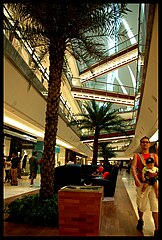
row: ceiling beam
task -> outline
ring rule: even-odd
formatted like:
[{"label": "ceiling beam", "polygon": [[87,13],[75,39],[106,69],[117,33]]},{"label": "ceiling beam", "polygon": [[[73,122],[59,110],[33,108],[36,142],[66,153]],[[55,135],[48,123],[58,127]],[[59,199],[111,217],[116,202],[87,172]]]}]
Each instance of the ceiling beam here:
[{"label": "ceiling beam", "polygon": [[113,71],[131,63],[132,62],[138,59],[138,44],[136,44],[115,54],[105,58],[105,59],[96,64],[92,65],[91,67],[84,70],[79,76],[82,83],[87,81],[90,80],[94,80],[95,78],[103,75]]},{"label": "ceiling beam", "polygon": [[[100,134],[99,137],[99,142],[106,142],[115,140],[128,139],[132,136],[133,137],[135,133],[135,130],[129,130],[125,132],[127,133],[127,134],[116,132],[108,134]],[[89,136],[89,135],[87,136],[83,136],[81,137],[81,141],[84,143],[90,143],[94,141],[94,135]]]},{"label": "ceiling beam", "polygon": [[109,92],[101,90],[94,89],[88,88],[78,87],[74,86],[71,88],[71,92],[74,98],[78,99],[87,100],[93,99],[97,101],[102,101],[104,102],[109,101],[118,104],[126,105],[130,106],[134,106],[134,104],[135,96],[131,95],[129,95],[121,93]]}]

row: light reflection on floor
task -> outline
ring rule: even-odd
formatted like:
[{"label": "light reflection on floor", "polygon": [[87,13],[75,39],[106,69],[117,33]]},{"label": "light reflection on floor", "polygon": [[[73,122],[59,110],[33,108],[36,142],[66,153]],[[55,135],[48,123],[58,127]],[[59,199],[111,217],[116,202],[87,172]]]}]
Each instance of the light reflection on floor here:
[{"label": "light reflection on floor", "polygon": [[[136,188],[132,174],[129,174],[124,170],[121,171],[123,172],[119,174],[122,174],[122,179],[127,191],[133,206],[136,214],[138,218],[138,216],[136,204]],[[147,210],[144,214],[143,216],[144,224],[143,232],[144,236],[153,236],[154,234],[154,222],[152,218],[152,214],[150,210],[149,209],[149,204]]]},{"label": "light reflection on floor", "polygon": [[40,174],[37,174],[37,178],[34,181],[34,183],[32,187],[30,187],[30,181],[29,176],[22,176],[22,179],[18,179],[18,186],[11,186],[11,184],[9,183],[4,183],[3,196],[4,199],[15,196],[20,194],[29,192],[40,188]]}]

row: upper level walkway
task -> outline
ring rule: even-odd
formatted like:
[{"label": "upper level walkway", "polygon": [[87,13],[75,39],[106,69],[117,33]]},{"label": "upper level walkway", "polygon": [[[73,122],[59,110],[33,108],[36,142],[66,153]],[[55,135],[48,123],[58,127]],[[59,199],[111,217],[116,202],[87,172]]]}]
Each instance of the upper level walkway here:
[{"label": "upper level walkway", "polygon": [[[135,131],[134,129],[127,131],[127,135],[125,134],[124,134],[117,132],[111,133],[109,134],[105,133],[101,133],[99,136],[99,137],[98,141],[101,142],[107,142],[111,141],[112,145],[115,140],[121,141],[125,141],[125,143],[129,141],[130,140],[134,137]],[[81,137],[81,141],[84,143],[89,143],[89,144],[94,142],[94,135],[86,135]],[[115,146],[116,150],[114,151],[125,151],[125,149],[127,148],[127,144],[126,146],[122,146],[122,148],[119,146],[118,148],[118,144],[115,144]]]},{"label": "upper level walkway", "polygon": [[125,49],[123,49],[120,51],[110,56],[103,58],[105,59],[101,61],[82,71],[81,75],[80,73],[81,82],[83,82],[94,79],[95,78],[103,75],[104,74],[111,72],[132,62],[138,59],[138,44],[133,44],[135,45],[130,46]]},{"label": "upper level walkway", "polygon": [[[121,68],[138,59],[138,44],[133,44],[135,45],[128,46],[113,54],[109,56],[105,56],[104,59],[97,63],[92,65],[81,71],[81,73],[79,76],[79,82],[81,82],[81,86],[75,85],[71,86],[71,91],[74,98],[79,99],[87,100],[88,99],[94,99],[100,101],[110,101],[114,103],[123,105],[134,106],[135,98],[135,90],[133,86],[123,86],[115,84],[108,83],[105,81],[99,81],[98,78],[117,69]],[[126,91],[123,91],[123,87],[124,89]]]},{"label": "upper level walkway", "polygon": [[[130,95],[117,92],[119,91],[113,92],[105,90],[102,90],[94,88],[90,87],[92,88],[85,87],[73,86],[72,85],[71,92],[74,98],[79,99],[87,100],[88,99],[92,99],[100,101],[110,101],[114,103],[119,104],[130,106],[134,106],[135,97],[134,95]],[[101,84],[104,85],[104,83]]]}]

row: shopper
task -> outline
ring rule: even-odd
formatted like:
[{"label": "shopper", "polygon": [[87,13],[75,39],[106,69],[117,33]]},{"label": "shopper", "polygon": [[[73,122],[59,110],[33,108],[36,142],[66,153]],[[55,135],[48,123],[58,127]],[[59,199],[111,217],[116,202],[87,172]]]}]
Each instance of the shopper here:
[{"label": "shopper", "polygon": [[[149,138],[145,136],[140,141],[141,151],[142,149],[141,153],[135,153],[133,158],[132,167],[131,165],[132,172],[135,182],[137,194],[137,200],[136,198],[138,212],[139,218],[137,226],[137,230],[142,230],[143,228],[144,223],[143,218],[143,214],[146,210],[147,203],[149,200],[150,208],[154,222],[155,228],[154,236],[158,236],[158,200],[155,193],[154,188],[153,186],[149,185],[145,192],[145,200],[141,197],[142,193],[143,184],[144,184],[142,180],[142,170],[143,168],[146,164],[146,159],[150,158],[151,157],[153,158],[155,162],[155,166],[158,167],[158,157],[157,155],[153,153],[149,153],[150,143]],[[156,173],[149,173],[149,177],[153,177],[157,175]]]},{"label": "shopper", "polygon": [[[149,185],[153,185],[155,190],[156,197],[158,198],[158,173],[159,169],[158,168],[154,166],[154,160],[153,158],[150,158],[146,159],[146,165],[143,169],[142,172],[142,179],[144,184],[143,185],[142,192],[144,197],[144,193],[146,189]],[[153,173],[157,173],[157,176],[153,177],[149,177],[149,172]]]},{"label": "shopper", "polygon": [[130,174],[131,166],[132,162],[131,157],[130,159],[127,166],[127,171],[125,171],[129,174]]},{"label": "shopper", "polygon": [[34,181],[34,179],[36,179],[38,167],[37,156],[38,156],[38,152],[36,150],[34,153],[33,151],[33,156],[29,159],[30,169],[30,177],[31,181],[30,185],[32,188]]},{"label": "shopper", "polygon": [[19,157],[19,160],[17,174],[17,178],[22,179],[21,174],[22,174],[21,163],[21,157]]},{"label": "shopper", "polygon": [[15,149],[12,153],[11,166],[11,180],[12,178],[11,183],[11,185],[18,185],[17,177],[18,169],[19,160],[17,151]]},{"label": "shopper", "polygon": [[11,178],[11,171],[10,173],[11,169],[11,157],[9,156],[7,156],[5,162],[4,161],[5,173],[5,182],[10,182]]}]

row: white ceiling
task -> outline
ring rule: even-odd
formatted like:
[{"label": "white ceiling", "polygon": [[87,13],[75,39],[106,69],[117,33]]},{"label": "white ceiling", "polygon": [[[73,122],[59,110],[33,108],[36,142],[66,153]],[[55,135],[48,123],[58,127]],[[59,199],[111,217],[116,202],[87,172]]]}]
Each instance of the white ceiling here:
[{"label": "white ceiling", "polygon": [[149,136],[147,137],[151,138],[153,134],[157,131],[158,127],[158,94],[158,75],[159,69],[158,55],[159,51],[158,46],[159,46],[158,41],[159,37],[158,36],[158,6],[157,4],[156,8],[154,20],[150,45],[150,49],[147,68],[143,94],[142,99],[140,110],[137,123],[136,125],[135,136],[130,145],[125,153],[125,154],[129,154],[133,151],[138,151],[139,149],[139,143],[140,139],[144,136]]}]

